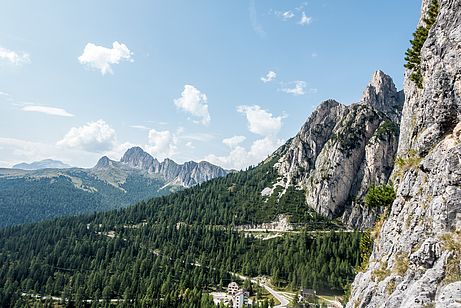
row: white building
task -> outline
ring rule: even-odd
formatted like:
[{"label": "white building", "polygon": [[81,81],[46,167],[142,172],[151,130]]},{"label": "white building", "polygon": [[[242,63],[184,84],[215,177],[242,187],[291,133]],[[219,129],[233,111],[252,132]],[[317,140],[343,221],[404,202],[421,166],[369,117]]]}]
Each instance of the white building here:
[{"label": "white building", "polygon": [[233,307],[234,308],[239,308],[248,307],[248,292],[240,291],[232,297]]},{"label": "white building", "polygon": [[235,308],[239,308],[248,307],[248,304],[249,292],[245,291],[239,287],[237,283],[236,282],[232,282],[228,285],[227,290],[227,295],[229,302],[232,302],[232,307]]},{"label": "white building", "polygon": [[227,289],[227,293],[230,295],[234,295],[236,294],[241,290],[236,282],[232,282],[228,285]]}]

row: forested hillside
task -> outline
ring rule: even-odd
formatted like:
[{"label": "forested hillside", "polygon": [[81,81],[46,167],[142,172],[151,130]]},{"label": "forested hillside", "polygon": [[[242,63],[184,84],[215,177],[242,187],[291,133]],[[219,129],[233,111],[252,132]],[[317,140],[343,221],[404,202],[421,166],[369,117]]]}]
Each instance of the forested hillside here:
[{"label": "forested hillside", "polygon": [[161,163],[139,147],[133,147],[126,151],[120,161],[114,161],[105,156],[100,159],[95,167],[89,169],[77,168],[29,170],[0,168],[0,228],[5,226],[40,221],[57,217],[105,211],[127,207],[137,202],[164,195],[201,183],[214,178],[226,175],[228,171],[204,161],[198,163],[191,161],[180,165],[168,159]]},{"label": "forested hillside", "polygon": [[[65,174],[48,177],[20,177],[12,178],[0,177],[0,227],[17,224],[40,221],[57,217],[110,210],[125,207],[136,202],[156,196],[161,196],[170,193],[170,189],[161,189],[165,182],[159,179],[150,178],[137,174],[133,174],[127,177],[126,181],[119,188],[99,179],[84,171],[78,169],[68,170]],[[80,183],[76,184],[74,179],[79,179]]]},{"label": "forested hillside", "polygon": [[[354,267],[361,263],[359,251],[360,233],[330,232],[319,233],[307,230],[339,228],[337,224],[316,215],[306,206],[302,192],[292,188],[279,200],[272,196],[262,196],[261,191],[275,182],[274,159],[254,168],[211,181],[175,194],[140,203],[127,209],[72,218],[65,218],[38,224],[6,228],[0,231],[0,278],[2,305],[24,305],[34,295],[51,295],[78,305],[99,303],[98,299],[111,300],[120,304],[134,303],[162,307],[187,306],[192,307],[212,305],[206,293],[228,283],[232,272],[251,276],[266,275],[271,277],[274,284],[295,289],[302,287],[340,291],[354,276]],[[305,222],[300,229],[281,237],[265,240],[237,232],[234,226],[246,223],[268,222],[281,213],[291,216],[295,222]]]}]

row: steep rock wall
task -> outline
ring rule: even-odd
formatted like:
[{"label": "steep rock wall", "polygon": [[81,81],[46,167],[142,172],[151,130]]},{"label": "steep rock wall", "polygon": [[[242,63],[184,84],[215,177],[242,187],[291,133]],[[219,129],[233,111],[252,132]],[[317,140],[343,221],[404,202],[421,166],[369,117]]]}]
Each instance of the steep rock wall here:
[{"label": "steep rock wall", "polygon": [[[397,197],[377,237],[368,266],[365,271],[358,274],[352,286],[352,293],[347,307],[461,307],[461,277],[460,272],[461,240],[461,107],[461,0],[439,0],[440,9],[438,16],[421,51],[423,83],[422,89],[418,88],[409,78],[410,72],[406,72],[405,89],[406,99],[402,115],[397,164],[392,176],[397,192]],[[423,24],[430,2],[425,0],[422,6],[422,17],[419,24]]]}]

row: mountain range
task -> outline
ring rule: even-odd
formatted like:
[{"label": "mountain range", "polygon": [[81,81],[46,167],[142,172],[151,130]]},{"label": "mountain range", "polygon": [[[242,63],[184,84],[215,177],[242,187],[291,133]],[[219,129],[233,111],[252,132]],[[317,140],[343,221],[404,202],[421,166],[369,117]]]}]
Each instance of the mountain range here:
[{"label": "mountain range", "polygon": [[[67,218],[0,231],[0,253],[19,256],[7,272],[20,271],[35,262],[50,269],[45,275],[30,272],[44,288],[26,287],[25,294],[52,294],[60,298],[69,294],[62,290],[67,285],[74,285],[76,300],[97,298],[118,299],[122,297],[147,306],[162,307],[184,306],[183,296],[192,296],[187,302],[206,300],[207,296],[193,293],[213,289],[231,279],[231,272],[251,276],[268,275],[275,286],[297,288],[308,287],[340,294],[344,285],[353,280],[354,270],[361,262],[360,244],[362,235],[351,228],[363,229],[373,223],[386,205],[368,206],[364,200],[372,187],[386,184],[392,171],[397,145],[399,126],[398,117],[402,109],[403,94],[397,91],[391,78],[379,70],[373,76],[360,101],[349,106],[330,100],[323,102],[311,115],[295,137],[288,141],[260,164],[245,171],[233,172],[177,192],[143,202],[119,210]],[[160,163],[137,147],[128,151],[118,163],[103,156],[91,171],[92,175],[116,187],[129,188],[125,170],[134,170],[144,175],[167,180],[170,185],[196,183],[190,175],[196,175],[201,165],[192,163],[179,166],[168,159]],[[58,249],[49,244],[33,246],[32,251],[39,251],[35,256],[24,250],[24,240],[43,237],[38,243],[61,243]],[[105,286],[103,292],[94,284],[97,279]],[[76,256],[68,261],[59,256],[71,254]],[[274,228],[282,233],[261,232]],[[75,255],[74,250],[85,250],[85,254]],[[362,208],[368,210],[363,216],[358,215]],[[197,303],[191,306],[213,307]],[[3,296],[15,296],[13,291]],[[210,164],[202,163],[207,171]],[[63,278],[56,284],[57,275]],[[61,268],[73,270],[64,273]],[[77,280],[81,282],[77,286],[72,283]],[[182,176],[187,169],[187,177]]]},{"label": "mountain range", "polygon": [[[0,286],[0,304],[26,305],[35,298],[47,295],[48,299],[78,306],[91,302],[97,306],[99,302],[159,307],[215,307],[208,293],[221,290],[229,281],[241,279],[250,291],[261,297],[263,287],[274,295],[276,287],[296,292],[307,287],[330,294],[341,294],[345,307],[458,307],[461,300],[461,90],[461,0],[423,0],[421,17],[407,59],[404,91],[398,91],[390,77],[381,71],[374,73],[359,102],[347,106],[333,100],[324,101],[310,116],[297,134],[257,166],[244,171],[228,173],[224,170],[215,170],[214,179],[194,185],[211,177],[209,163],[178,165],[168,159],[161,163],[137,148],[129,150],[119,163],[104,157],[86,174],[120,190],[139,186],[131,176],[138,173],[151,180],[158,192],[180,185],[189,188],[114,211],[64,218],[0,230]],[[100,189],[78,181],[79,177],[60,171],[47,186],[63,176],[82,191]],[[10,176],[24,180],[28,176],[26,171],[8,169]],[[316,297],[336,306],[341,305],[335,300]],[[252,285],[252,276],[267,278]]]},{"label": "mountain range", "polygon": [[44,159],[46,160],[36,161],[31,163],[27,163],[23,162],[23,163],[16,164],[11,168],[16,169],[29,170],[52,169],[62,169],[69,168],[73,167],[69,165],[57,160],[49,159]]},{"label": "mountain range", "polygon": [[[139,147],[134,147],[126,151],[120,161],[113,161],[106,157],[102,157],[93,168],[86,169],[80,168],[52,168],[40,169],[48,164],[48,160],[24,166],[39,170],[5,169],[0,169],[0,226],[38,221],[64,215],[72,215],[121,208],[152,197],[165,195],[172,192],[199,184],[216,177],[224,176],[229,172],[207,162],[187,162],[183,164],[178,164],[167,158],[161,163]],[[16,169],[25,165],[16,165]]]}]

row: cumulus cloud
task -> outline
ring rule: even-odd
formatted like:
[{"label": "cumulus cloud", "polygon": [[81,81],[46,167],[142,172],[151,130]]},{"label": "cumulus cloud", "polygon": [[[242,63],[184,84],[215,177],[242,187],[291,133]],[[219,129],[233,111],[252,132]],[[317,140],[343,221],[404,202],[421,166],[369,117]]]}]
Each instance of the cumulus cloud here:
[{"label": "cumulus cloud", "polygon": [[207,96],[203,93],[201,93],[198,89],[191,85],[185,85],[182,93],[180,98],[173,100],[177,108],[189,113],[196,117],[201,118],[200,123],[204,125],[209,125],[211,118],[208,109],[208,101]]},{"label": "cumulus cloud", "polygon": [[57,142],[57,145],[70,148],[78,148],[90,152],[95,152],[99,153],[112,150],[116,144],[116,135],[115,130],[110,127],[104,120],[99,120],[95,122],[90,122],[83,126],[71,128],[69,132],[65,135],[63,139]]},{"label": "cumulus cloud", "polygon": [[232,137],[223,139],[222,142],[223,143],[231,148],[233,148],[246,140],[246,137],[244,136],[234,136]]},{"label": "cumulus cloud", "polygon": [[237,111],[241,113],[245,114],[246,118],[248,122],[248,128],[252,133],[264,136],[275,136],[279,131],[281,129],[283,116],[279,116],[275,117],[269,112],[263,109],[257,105],[249,106],[243,105],[237,107]]},{"label": "cumulus cloud", "polygon": [[116,41],[112,44],[112,48],[107,48],[102,46],[98,46],[92,43],[88,43],[85,47],[82,55],[77,58],[81,64],[87,65],[91,68],[99,70],[103,75],[109,73],[113,74],[111,65],[115,64],[119,64],[122,60],[133,62],[132,58],[133,54],[128,48],[125,44]]},{"label": "cumulus cloud", "polygon": [[286,92],[284,93],[291,94],[297,96],[303,95],[305,94],[306,82],[297,80],[298,81],[291,82],[283,85],[281,89],[281,91]]},{"label": "cumulus cloud", "polygon": [[3,161],[0,165],[4,167],[10,167],[15,164],[22,162],[38,161],[44,159],[49,159],[49,158],[63,161],[66,163],[77,166],[91,167],[97,159],[99,159],[100,155],[83,151],[58,147],[54,143],[52,144],[31,141],[20,139],[0,137],[0,156]]},{"label": "cumulus cloud", "polygon": [[171,157],[176,154],[177,144],[177,139],[176,135],[171,132],[167,130],[163,131],[158,131],[154,129],[150,129],[148,136],[148,145],[146,145],[147,151],[151,153],[154,157],[161,158]]},{"label": "cumulus cloud", "polygon": [[281,128],[284,116],[275,116],[257,105],[249,106],[242,105],[237,107],[238,112],[245,114],[248,124],[248,128],[250,132],[263,136],[263,137],[252,142],[251,146],[248,148],[242,146],[241,143],[246,140],[246,136],[235,136],[223,139],[222,142],[230,148],[228,155],[218,155],[210,154],[204,158],[208,161],[226,168],[239,170],[249,166],[258,164],[270,155],[276,149],[283,144],[283,140],[278,138],[277,135]]},{"label": "cumulus cloud", "polygon": [[61,108],[51,107],[47,106],[31,105],[27,105],[21,108],[21,110],[28,112],[35,112],[42,113],[55,116],[69,117],[73,117],[74,115]]},{"label": "cumulus cloud", "polygon": [[311,24],[312,20],[312,17],[307,16],[304,11],[303,13],[302,11],[302,15],[300,21],[299,20],[298,24],[303,26]]},{"label": "cumulus cloud", "polygon": [[6,61],[15,65],[19,65],[26,64],[31,62],[29,54],[25,53],[20,53],[10,50],[6,48],[0,47],[0,60]]},{"label": "cumulus cloud", "polygon": [[8,154],[12,154],[15,158],[18,157],[22,159],[29,160],[33,160],[38,157],[45,153],[49,152],[46,144],[24,140],[20,139],[0,137],[0,150],[4,150],[8,152]]},{"label": "cumulus cloud", "polygon": [[266,75],[260,78],[261,81],[265,83],[271,82],[271,81],[275,80],[277,76],[276,72],[272,71],[269,71]]},{"label": "cumulus cloud", "polygon": [[264,137],[266,138],[259,139],[253,142],[250,148],[246,149],[241,146],[237,146],[231,150],[229,154],[224,156],[220,156],[212,154],[205,157],[205,160],[228,169],[233,169],[240,170],[245,168],[251,165],[255,165],[259,163],[268,157],[276,149],[283,144],[283,140],[270,138],[271,137]]},{"label": "cumulus cloud", "polygon": [[114,145],[113,148],[106,152],[104,154],[110,158],[116,160],[120,160],[121,158],[127,150],[137,145],[129,142],[125,142],[123,143]]}]

